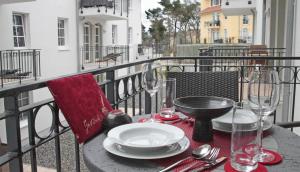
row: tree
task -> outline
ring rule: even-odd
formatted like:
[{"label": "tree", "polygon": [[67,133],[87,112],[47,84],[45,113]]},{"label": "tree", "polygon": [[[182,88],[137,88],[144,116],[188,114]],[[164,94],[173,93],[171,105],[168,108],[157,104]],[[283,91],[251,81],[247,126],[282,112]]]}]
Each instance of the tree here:
[{"label": "tree", "polygon": [[172,23],[173,23],[173,51],[175,57],[176,55],[176,39],[177,35],[178,27],[179,22],[182,11],[182,5],[180,1],[181,0],[175,0],[171,2],[169,1],[171,0],[162,0],[158,3],[162,6],[163,6],[163,14],[167,16],[166,17],[170,18]]},{"label": "tree", "polygon": [[164,24],[164,20],[162,16],[162,9],[160,8],[157,8],[153,9],[149,9],[149,10],[145,12],[147,16],[147,20],[148,18],[151,22],[151,25],[149,29],[149,32],[154,40],[156,44],[157,44],[163,40],[164,39],[165,31],[166,33],[166,28]]}]

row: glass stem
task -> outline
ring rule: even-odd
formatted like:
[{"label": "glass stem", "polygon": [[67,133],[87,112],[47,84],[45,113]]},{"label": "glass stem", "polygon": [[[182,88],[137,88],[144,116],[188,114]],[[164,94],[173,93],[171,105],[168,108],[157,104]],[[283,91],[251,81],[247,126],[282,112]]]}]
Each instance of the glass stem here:
[{"label": "glass stem", "polygon": [[259,116],[258,127],[257,140],[258,138],[257,142],[259,149],[259,153],[263,152],[262,151],[262,146],[263,132],[263,125],[264,121],[263,123],[263,118],[261,114]]}]

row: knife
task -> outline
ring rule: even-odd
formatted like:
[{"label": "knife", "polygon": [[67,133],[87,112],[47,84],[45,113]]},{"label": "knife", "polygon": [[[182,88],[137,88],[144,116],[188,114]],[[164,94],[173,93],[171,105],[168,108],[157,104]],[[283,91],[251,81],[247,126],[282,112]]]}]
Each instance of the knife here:
[{"label": "knife", "polygon": [[191,171],[192,172],[199,172],[210,168],[221,163],[228,158],[226,157],[222,157],[218,158],[215,162],[211,163],[208,163],[202,166]]}]

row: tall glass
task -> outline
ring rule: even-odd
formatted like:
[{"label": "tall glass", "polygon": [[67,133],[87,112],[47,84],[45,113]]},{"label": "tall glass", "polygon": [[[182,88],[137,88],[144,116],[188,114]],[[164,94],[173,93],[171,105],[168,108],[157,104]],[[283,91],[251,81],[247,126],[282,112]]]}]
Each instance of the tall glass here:
[{"label": "tall glass", "polygon": [[[161,65],[158,63],[151,62],[149,63],[145,63],[142,67],[142,85],[145,90],[150,94],[151,100],[149,103],[152,103],[152,100],[153,96],[157,93],[161,85],[162,73]],[[151,117],[150,122],[155,122],[155,120],[152,115],[153,115],[152,110],[154,108],[151,108]]]},{"label": "tall glass", "polygon": [[[258,164],[259,147],[260,147],[258,142],[257,137],[258,128],[259,124],[257,120],[257,116],[250,111],[236,105],[235,105],[233,109],[232,129],[231,142],[231,165],[234,169],[238,171],[249,172],[256,169]],[[253,123],[245,123],[246,119],[253,121]],[[246,152],[245,150],[251,147],[251,152]]]},{"label": "tall glass", "polygon": [[279,102],[280,96],[280,88],[278,72],[274,70],[268,69],[270,70],[256,70],[252,72],[249,79],[248,90],[248,95],[249,105],[251,109],[259,118],[260,123],[257,138],[260,145],[260,151],[259,162],[270,162],[274,160],[275,156],[267,152],[263,151],[262,146],[262,136],[263,126],[264,120],[266,120],[268,115],[269,115],[275,111]]},{"label": "tall glass", "polygon": [[163,80],[161,84],[162,84],[161,89],[161,104],[160,115],[166,118],[172,118],[175,111],[174,101],[176,97],[176,79],[174,78],[168,78],[170,79]]}]

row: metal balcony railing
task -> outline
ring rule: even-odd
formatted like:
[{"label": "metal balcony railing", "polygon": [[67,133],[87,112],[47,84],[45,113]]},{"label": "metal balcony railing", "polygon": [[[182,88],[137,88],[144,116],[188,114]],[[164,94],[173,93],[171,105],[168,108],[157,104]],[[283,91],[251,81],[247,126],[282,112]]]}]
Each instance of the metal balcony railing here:
[{"label": "metal balcony railing", "polygon": [[28,49],[24,50],[6,50],[0,51],[0,83],[2,88],[5,84],[16,83],[20,83],[24,80],[33,79],[37,80],[37,78],[41,75],[40,62],[40,50],[32,49]]},{"label": "metal balcony railing", "polygon": [[[100,69],[93,70],[89,72],[95,75],[95,78],[101,78],[99,84],[105,92],[108,99],[114,108],[120,108],[132,116],[150,113],[151,108],[159,110],[159,94],[151,100],[149,94],[146,93],[141,85],[141,65],[145,63],[154,61],[159,62],[163,65],[163,71],[191,72],[208,71],[239,71],[239,101],[245,101],[249,72],[255,69],[262,69],[271,68],[278,71],[282,88],[282,95],[278,110],[274,116],[274,123],[281,122],[277,115],[286,116],[294,122],[295,114],[295,104],[299,104],[296,100],[297,87],[300,85],[299,76],[299,66],[295,64],[300,61],[300,57],[280,57],[270,56],[197,56],[163,57],[129,63],[122,64]],[[11,87],[8,89],[0,89],[0,98],[3,98],[5,103],[5,112],[0,116],[0,120],[6,122],[7,136],[7,151],[0,156],[0,165],[9,163],[11,172],[18,172],[23,170],[23,158],[27,156],[31,165],[31,171],[37,171],[37,165],[41,166],[46,162],[52,164],[51,168],[56,168],[57,171],[79,171],[84,168],[84,164],[80,164],[80,147],[75,140],[71,145],[69,137],[64,139],[64,135],[70,128],[64,125],[60,121],[59,109],[53,99],[47,99],[32,103],[24,107],[18,107],[17,98],[22,92],[35,91],[46,87],[46,81],[36,81],[29,84]],[[46,115],[53,115],[49,133],[43,138],[36,130],[35,122],[37,114],[45,117]],[[29,112],[28,121],[28,140],[21,140],[20,133],[19,115],[25,112]],[[115,75],[117,70],[121,70],[133,67],[136,70],[125,76],[119,77]],[[54,149],[55,154],[53,159],[43,156],[37,156],[38,153],[42,154],[48,149]],[[74,147],[74,152],[69,153],[67,158],[62,151],[69,147]],[[250,62],[254,60],[264,60],[269,63],[258,65]],[[51,114],[40,112],[44,108],[50,108]],[[204,64],[202,60],[210,60],[211,63]],[[68,142],[67,146],[61,147],[62,142]],[[288,109],[284,113],[280,109]],[[42,150],[36,151],[42,146]],[[289,100],[286,105],[285,99]],[[74,159],[70,158],[72,155]]]},{"label": "metal balcony railing", "polygon": [[129,46],[127,45],[120,45],[116,46],[85,46],[81,47],[82,67],[82,69],[84,69],[88,66],[105,67],[111,66],[112,65],[121,64],[129,61]]},{"label": "metal balcony railing", "polygon": [[125,15],[123,14],[128,14],[126,15],[128,18],[129,7],[128,9],[129,0],[81,0],[80,2],[80,6],[81,10],[80,11],[83,15],[84,11],[83,9],[88,8],[96,8],[98,13],[100,13],[104,8],[105,13],[108,13],[108,10],[112,10],[113,12],[113,14],[118,14],[121,16]]}]

